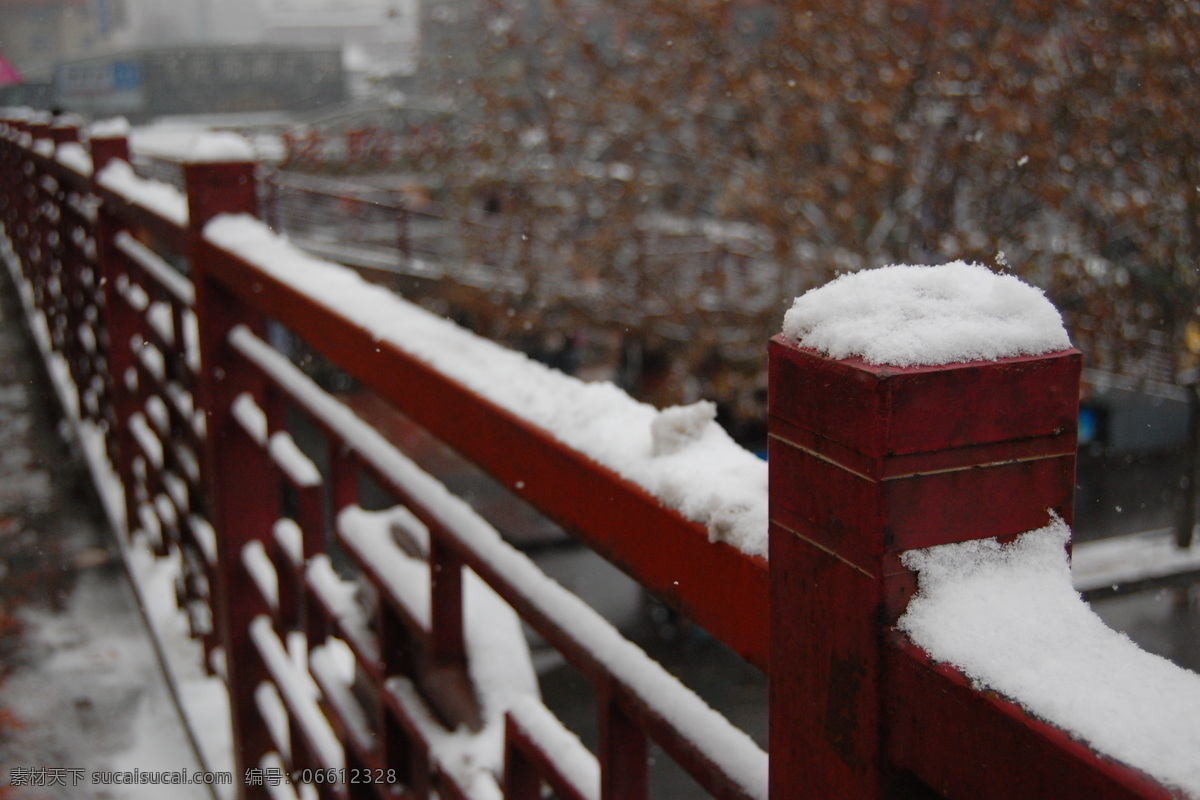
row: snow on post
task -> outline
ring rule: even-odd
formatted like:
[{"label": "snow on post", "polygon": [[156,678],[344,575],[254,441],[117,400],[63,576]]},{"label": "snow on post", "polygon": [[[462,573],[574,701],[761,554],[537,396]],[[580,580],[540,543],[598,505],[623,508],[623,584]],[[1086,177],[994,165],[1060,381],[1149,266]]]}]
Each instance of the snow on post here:
[{"label": "snow on post", "polygon": [[939,266],[893,266],[843,275],[826,285],[800,296],[785,316],[783,333],[793,340],[838,359],[856,356],[871,364],[906,367],[1046,354],[1071,347],[1059,314],[1043,293],[1012,275],[996,274],[983,265],[956,262]]},{"label": "snow on post", "polygon": [[897,266],[846,275],[797,299],[770,347],[770,543],[772,574],[772,663],[790,666],[771,673],[772,796],[884,796],[890,771],[884,721],[887,703],[881,626],[894,624],[916,590],[916,579],[900,560],[907,550],[1016,535],[1047,525],[1047,509],[1068,522],[1072,514],[1080,354],[1071,347],[1057,311],[1037,289],[978,265],[957,263],[933,267]]}]

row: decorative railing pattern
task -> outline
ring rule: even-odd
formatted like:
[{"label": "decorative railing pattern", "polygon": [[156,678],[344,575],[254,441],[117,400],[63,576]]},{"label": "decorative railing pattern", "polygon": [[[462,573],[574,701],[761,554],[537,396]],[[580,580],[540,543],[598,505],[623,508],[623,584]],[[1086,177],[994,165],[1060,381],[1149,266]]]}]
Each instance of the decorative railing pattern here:
[{"label": "decorative railing pattern", "polygon": [[[940,368],[884,369],[821,357],[779,337],[771,342],[770,561],[724,542],[719,525],[678,508],[358,321],[354,311],[288,279],[289,267],[240,242],[226,215],[255,213],[255,164],[219,148],[183,166],[186,194],[176,196],[129,173],[125,140],[94,138],[82,147],[76,131],[14,118],[0,123],[0,222],[34,321],[70,370],[78,417],[103,434],[107,456],[123,487],[122,537],[178,565],[177,601],[228,690],[237,775],[274,770],[334,777],[300,787],[243,780],[238,797],[541,798],[545,787],[561,798],[646,798],[649,744],[652,739],[714,797],[1179,797],[1133,768],[1112,762],[927,656],[892,628],[917,586],[901,555],[912,548],[1016,534],[1044,525],[1047,508],[1071,520],[1079,353]],[[289,356],[296,338],[374,395],[371,406],[416,422],[771,676],[771,759],[725,720],[586,605],[552,580],[369,422],[355,394],[327,392]],[[540,702],[521,627],[533,630],[594,684],[598,695],[599,752],[594,755]]]}]

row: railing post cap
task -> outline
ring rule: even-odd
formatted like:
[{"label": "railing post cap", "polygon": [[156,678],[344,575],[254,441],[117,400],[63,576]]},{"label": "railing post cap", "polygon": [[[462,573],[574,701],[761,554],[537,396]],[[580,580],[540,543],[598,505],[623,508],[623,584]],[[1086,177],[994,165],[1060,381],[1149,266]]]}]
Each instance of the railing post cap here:
[{"label": "railing post cap", "polygon": [[797,298],[784,318],[783,333],[793,340],[837,358],[859,357],[868,363],[898,367],[933,366],[1058,352],[1071,346],[1059,313],[1041,291],[1011,274],[996,273],[984,265],[958,262],[932,266],[896,265],[846,274]]},{"label": "railing post cap", "polygon": [[127,139],[132,131],[132,126],[125,117],[115,117],[107,119],[98,120],[86,127],[85,134],[90,141],[102,140]]},{"label": "railing post cap", "polygon": [[1058,433],[1075,429],[1081,356],[1071,345],[1057,311],[1042,292],[1011,275],[997,274],[985,267],[957,262],[935,267],[895,266],[845,275],[798,298],[785,318],[783,333],[772,339],[771,413],[869,456],[922,452]]}]

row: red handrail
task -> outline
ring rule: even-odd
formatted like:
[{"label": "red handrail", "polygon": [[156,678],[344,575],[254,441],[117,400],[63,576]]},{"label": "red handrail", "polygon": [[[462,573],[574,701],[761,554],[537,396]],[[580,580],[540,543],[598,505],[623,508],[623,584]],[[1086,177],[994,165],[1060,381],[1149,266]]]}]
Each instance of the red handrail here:
[{"label": "red handrail", "polygon": [[[833,362],[778,338],[772,342],[771,561],[743,554],[537,426],[467,388],[288,281],[204,237],[204,225],[217,214],[255,210],[254,164],[185,164],[186,219],[127,189],[129,174],[80,171],[78,155],[58,160],[47,126],[0,121],[0,223],[52,358],[60,352],[74,382],[79,417],[104,435],[108,457],[123,484],[127,528],[183,563],[177,600],[229,689],[238,770],[370,770],[386,779],[366,786],[337,780],[316,786],[321,796],[475,797],[492,790],[517,799],[539,797],[544,782],[564,797],[644,798],[649,743],[653,739],[715,797],[766,797],[765,757],[599,618],[546,579],[472,510],[452,500],[377,430],[271,346],[272,332],[285,327],[377,398],[449,445],[757,666],[771,671],[771,798],[921,796],[1176,797],[1135,769],[1111,761],[929,658],[890,628],[916,587],[899,554],[913,547],[1022,533],[1051,508],[1070,520],[1078,353],[922,371],[879,369],[851,360]],[[470,672],[475,652],[463,607],[477,577],[597,687],[601,735],[596,772],[567,765],[593,758],[537,703],[515,702],[504,720],[504,768],[496,773],[466,772],[438,749],[448,727],[489,725],[489,702]],[[354,526],[362,476],[370,476],[426,533],[366,541]],[[291,437],[300,417],[315,425],[329,446],[325,461],[300,451]],[[1013,499],[983,524],[964,526],[959,512],[1003,489]],[[343,642],[359,670],[349,685],[332,675],[330,637]],[[119,139],[88,143],[95,167],[129,154]],[[375,599],[345,604],[352,585],[333,565],[344,558]],[[425,599],[414,600],[386,565],[413,571]],[[289,637],[302,634],[313,657],[300,667]],[[264,786],[244,780],[239,797],[266,797]],[[78,136],[57,129],[61,148]]]}]

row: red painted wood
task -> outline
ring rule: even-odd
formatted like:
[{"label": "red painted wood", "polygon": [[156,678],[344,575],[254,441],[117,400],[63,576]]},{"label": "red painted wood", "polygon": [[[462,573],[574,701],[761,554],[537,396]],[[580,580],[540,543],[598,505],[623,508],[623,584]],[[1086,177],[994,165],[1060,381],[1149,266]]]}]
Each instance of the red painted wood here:
[{"label": "red painted wood", "polygon": [[[702,530],[658,506],[655,500],[394,349],[376,347],[369,334],[194,237],[212,214],[255,208],[251,165],[191,165],[191,225],[186,231],[102,189],[101,263],[118,225],[191,256],[197,280],[205,367],[196,394],[210,412],[207,462],[222,467],[208,476],[222,553],[216,610],[230,661],[239,757],[246,763],[265,747],[246,692],[263,674],[244,641],[245,621],[262,610],[236,556],[249,538],[269,539],[279,499],[255,484],[268,469],[258,446],[228,424],[228,400],[263,379],[225,350],[225,335],[234,323],[258,328],[266,314],[306,333],[319,350],[510,486],[523,481],[522,495],[762,667],[772,660],[772,797],[907,797],[921,795],[906,771],[953,797],[1172,797],[1147,777],[1101,758],[1001,699],[977,692],[954,670],[935,664],[886,629],[914,591],[914,579],[898,562],[903,549],[993,535],[1006,536],[1043,524],[1046,507],[1070,519],[1079,355],[1073,351],[1037,358],[933,368],[897,369],[825,359],[779,340],[772,342],[771,579],[763,562],[708,543]],[[695,752],[689,740],[607,676],[602,664],[475,558],[451,545],[433,561],[457,577],[464,562],[497,587],[544,637],[600,686],[605,797],[644,797],[647,737],[656,740],[718,797],[739,797]],[[87,372],[62,332],[72,330],[82,313],[76,276],[65,276],[66,294],[50,291],[52,227],[69,223],[36,213],[38,175],[50,175],[60,184],[46,198],[61,206],[64,192],[87,190],[86,181],[58,163],[0,141],[0,210],[44,309],[62,321],[55,334],[79,375]],[[385,603],[377,616],[380,651],[364,668],[372,678],[409,673],[461,700],[461,669],[443,673],[436,652],[456,655],[457,578],[442,576],[435,601],[436,630],[424,638],[405,627]],[[411,796],[429,794],[429,761],[413,729],[384,691],[376,721],[389,762],[407,761]],[[106,304],[110,366],[129,365],[128,336],[143,327],[120,301]],[[357,466],[335,452],[332,491],[336,509],[357,497]],[[308,492],[299,503],[307,556],[320,550],[318,492]],[[515,753],[514,784],[529,787],[548,776],[530,749]],[[117,420],[127,419],[143,392],[122,396],[113,389]],[[443,797],[463,795],[448,776],[439,775]],[[60,247],[63,264],[80,269],[68,249]],[[719,597],[704,597],[711,583],[724,587]],[[150,475],[147,483],[161,491],[161,475]],[[351,756],[367,764],[374,752]],[[767,598],[776,612],[768,625]]]},{"label": "red painted wood", "polygon": [[1008,800],[1012,798],[1054,798],[1058,800],[1078,800],[1152,798],[1164,800],[1185,796],[1172,793],[1142,773],[1098,755],[1063,732],[1029,716],[1016,705],[991,693],[975,691],[966,677],[949,666],[933,664],[924,653],[897,634],[887,641],[887,727],[890,732],[888,754],[896,766],[911,771],[947,797],[975,800]]},{"label": "red painted wood", "polygon": [[255,164],[248,162],[200,162],[184,164],[184,179],[188,189],[189,226],[194,231],[200,231],[207,222],[219,214],[232,213],[244,213],[257,216],[257,202],[255,172]]},{"label": "red painted wood", "polygon": [[79,132],[77,126],[67,125],[55,125],[50,128],[49,135],[56,145],[66,143],[79,141]]},{"label": "red painted wood", "polygon": [[437,662],[458,664],[466,667],[466,651],[463,629],[463,563],[458,554],[444,545],[440,537],[434,537],[430,543],[429,561],[431,598],[431,648],[433,657]]},{"label": "red painted wood", "polygon": [[[555,774],[553,763],[523,731],[511,716],[506,716],[505,729],[505,749],[504,768],[502,784],[505,800],[542,800],[542,774]],[[572,793],[565,796],[563,800],[583,800]],[[559,796],[563,796],[562,791],[558,791]]]},{"label": "red painted wood", "polygon": [[[241,561],[241,549],[249,540],[267,540],[279,515],[278,493],[261,491],[260,482],[271,473],[270,459],[234,422],[230,408],[236,394],[249,390],[256,397],[265,397],[261,377],[229,352],[224,342],[231,327],[240,323],[261,331],[263,318],[255,311],[241,306],[207,275],[202,250],[197,247],[200,227],[217,213],[253,213],[254,205],[247,196],[244,184],[253,182],[253,164],[184,166],[190,212],[188,248],[196,297],[195,310],[199,320],[202,369],[196,392],[197,406],[205,411],[208,431],[205,459],[213,526],[218,536],[218,577],[214,604],[221,640],[225,649],[233,734],[235,775],[241,776],[273,747],[259,718],[253,692],[266,674],[247,631],[250,621],[265,609],[256,606],[256,594]],[[265,787],[239,786],[238,800],[258,800],[266,797]]]},{"label": "red painted wood", "polygon": [[[896,687],[887,683],[881,638],[915,591],[915,581],[898,562],[906,549],[996,536],[1007,537],[1047,524],[1047,508],[1070,520],[1073,499],[1075,428],[1080,358],[1074,350],[1042,357],[908,369],[873,366],[854,359],[835,361],[776,337],[770,344],[770,534],[772,585],[772,663],[790,666],[771,675],[772,797],[882,798],[920,793],[888,759],[889,730],[884,719]],[[943,758],[954,739],[943,740]]]},{"label": "red painted wood", "polygon": [[94,173],[99,173],[114,159],[129,161],[129,151],[128,140],[124,137],[114,137],[110,138],[90,138],[88,145],[92,158]]},{"label": "red painted wood", "polygon": [[774,367],[771,386],[778,403],[778,417],[870,457],[945,450],[970,445],[1056,435],[1075,428],[1079,396],[1069,395],[1069,386],[1078,384],[1082,354],[1073,349],[1041,357],[1026,357],[934,367],[899,368],[867,364],[858,359],[832,360],[776,336],[769,346]]},{"label": "red painted wood", "polygon": [[554,758],[545,752],[509,714],[506,718],[505,737],[505,765],[503,783],[505,800],[541,800],[543,782],[551,789],[558,800],[587,800],[586,796],[576,791],[575,786],[561,775]]},{"label": "red painted wood", "polygon": [[877,622],[883,602],[881,581],[874,575],[789,531],[772,524],[770,535],[772,574],[772,605],[775,610],[770,694],[771,798],[882,798],[887,775],[879,754],[882,743],[880,727],[881,677]]},{"label": "red painted wood", "polygon": [[601,776],[601,800],[646,800],[648,796],[648,739],[643,729],[637,725],[626,710],[620,697],[602,684],[599,688],[599,757]]},{"label": "red painted wood", "polygon": [[[234,295],[295,330],[303,331],[310,345],[507,486],[524,485],[518,492],[535,507],[639,580],[647,589],[686,613],[708,631],[760,668],[767,668],[767,578],[765,560],[745,555],[723,543],[710,543],[704,529],[666,508],[644,491],[553,439],[549,435],[476,395],[388,343],[382,343],[351,320],[333,314],[315,299],[302,295],[253,266],[205,242],[202,255],[207,271]],[[721,594],[710,591],[715,584],[726,588]],[[489,436],[477,436],[478,430],[488,430]]]}]

